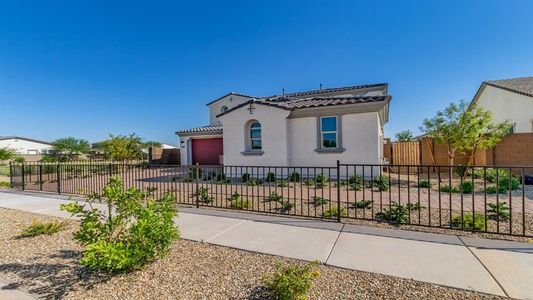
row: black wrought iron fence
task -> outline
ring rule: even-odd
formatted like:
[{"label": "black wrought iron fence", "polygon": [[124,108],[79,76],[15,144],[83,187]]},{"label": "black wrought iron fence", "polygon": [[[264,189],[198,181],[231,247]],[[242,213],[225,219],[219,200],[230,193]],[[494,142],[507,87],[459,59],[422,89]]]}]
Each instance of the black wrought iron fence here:
[{"label": "black wrought iron fence", "polygon": [[[121,177],[125,186],[150,191],[158,196],[164,193],[172,193],[180,204],[255,212],[338,220],[363,220],[503,234],[526,236],[533,236],[533,189],[532,180],[533,166],[504,166],[492,167],[478,166],[388,165],[366,164],[338,164],[333,167],[230,166],[199,166],[149,165],[145,163],[109,162],[54,163],[36,163],[10,164],[11,187],[27,190],[86,195],[100,192],[112,175]],[[398,168],[406,170],[405,174],[390,172]]]}]

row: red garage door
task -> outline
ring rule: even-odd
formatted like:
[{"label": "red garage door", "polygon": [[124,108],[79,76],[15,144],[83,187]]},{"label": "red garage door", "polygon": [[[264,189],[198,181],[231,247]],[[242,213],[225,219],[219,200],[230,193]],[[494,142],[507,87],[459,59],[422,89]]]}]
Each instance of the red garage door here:
[{"label": "red garage door", "polygon": [[193,164],[197,163],[201,165],[219,165],[219,156],[223,154],[223,138],[207,138],[205,139],[192,139],[192,156]]}]

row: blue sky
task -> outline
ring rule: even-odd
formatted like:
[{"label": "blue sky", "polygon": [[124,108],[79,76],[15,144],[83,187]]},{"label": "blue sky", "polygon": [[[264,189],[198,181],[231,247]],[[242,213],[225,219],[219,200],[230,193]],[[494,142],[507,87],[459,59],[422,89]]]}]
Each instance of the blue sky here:
[{"label": "blue sky", "polygon": [[280,93],[283,87],[288,92],[318,88],[320,83],[327,87],[369,83],[388,82],[393,99],[386,134],[391,137],[397,131],[410,129],[417,133],[422,120],[453,101],[470,100],[483,80],[533,76],[533,1],[504,0],[495,1],[247,1],[167,1],[0,1],[0,135],[18,135],[47,140],[73,135],[93,141],[104,139],[110,134],[126,134],[134,132],[147,139],[177,144],[176,130],[209,123],[206,103],[230,91],[260,96]]}]

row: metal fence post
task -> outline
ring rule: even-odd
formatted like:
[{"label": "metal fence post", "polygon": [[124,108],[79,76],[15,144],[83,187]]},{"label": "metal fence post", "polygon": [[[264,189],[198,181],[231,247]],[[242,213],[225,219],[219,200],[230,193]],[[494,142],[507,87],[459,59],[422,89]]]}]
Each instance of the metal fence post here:
[{"label": "metal fence post", "polygon": [[338,213],[337,217],[337,221],[340,222],[341,222],[341,209],[340,200],[341,190],[340,171],[340,162],[341,161],[337,160],[337,167],[336,165],[337,173],[337,213]]},{"label": "metal fence post", "polygon": [[58,162],[56,166],[56,170],[57,184],[57,193],[60,194],[61,194],[61,178],[60,167],[60,163]]},{"label": "metal fence post", "polygon": [[10,182],[10,188],[13,188],[14,187],[13,176],[14,176],[13,167],[12,161],[9,161],[9,166]]},{"label": "metal fence post", "polygon": [[43,189],[42,171],[42,164],[39,164],[39,179],[40,191],[44,190]]},{"label": "metal fence post", "polygon": [[25,188],[25,173],[24,162],[22,162],[21,164],[22,172],[21,170],[22,180],[22,189],[24,192]]},{"label": "metal fence post", "polygon": [[199,189],[198,191],[199,185],[199,165],[200,164],[196,163],[195,170],[195,182],[196,192],[195,190],[196,198],[196,208],[199,208]]}]

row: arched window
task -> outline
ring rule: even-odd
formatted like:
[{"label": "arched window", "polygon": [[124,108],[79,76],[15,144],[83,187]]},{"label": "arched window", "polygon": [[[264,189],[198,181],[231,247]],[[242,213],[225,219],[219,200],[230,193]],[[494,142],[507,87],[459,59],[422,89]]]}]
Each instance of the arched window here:
[{"label": "arched window", "polygon": [[258,121],[253,121],[250,125],[249,130],[250,130],[249,134],[250,142],[250,149],[253,150],[261,150],[262,148],[261,135],[261,125]]},{"label": "arched window", "polygon": [[226,106],[222,106],[221,111],[221,113],[223,113],[227,111],[228,109],[228,107]]}]

